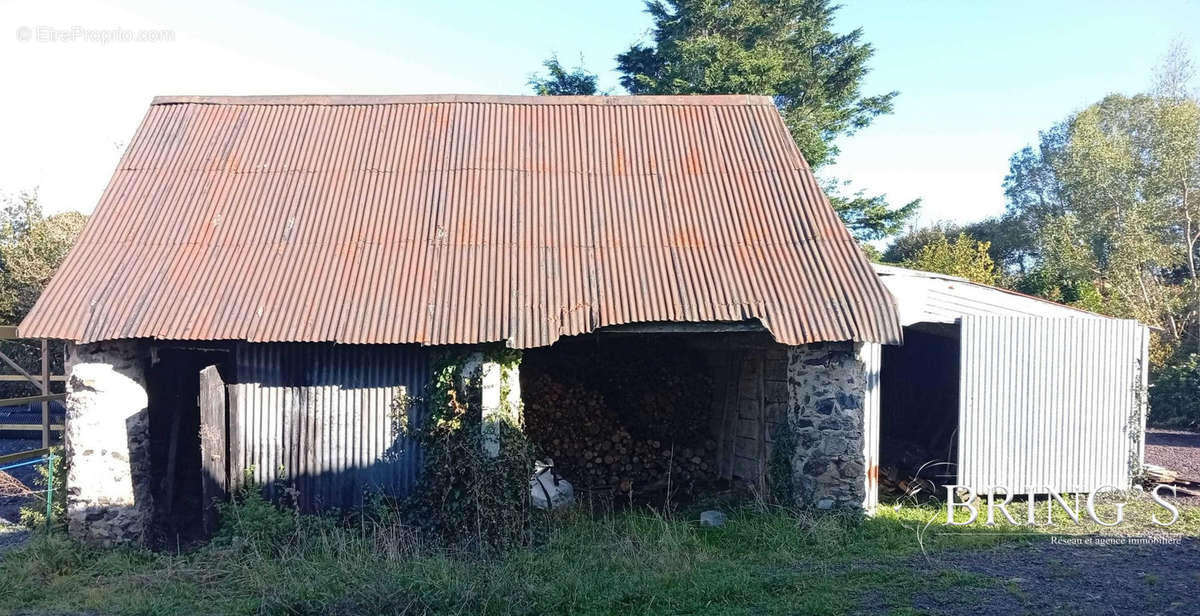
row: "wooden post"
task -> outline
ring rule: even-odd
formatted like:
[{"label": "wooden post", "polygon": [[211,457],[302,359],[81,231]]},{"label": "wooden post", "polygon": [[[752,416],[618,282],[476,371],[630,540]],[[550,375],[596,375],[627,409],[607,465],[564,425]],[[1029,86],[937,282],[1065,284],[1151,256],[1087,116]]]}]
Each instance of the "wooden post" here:
[{"label": "wooden post", "polygon": [[200,432],[201,442],[203,522],[207,534],[215,530],[216,516],[216,502],[225,500],[228,494],[229,480],[227,464],[228,450],[227,430],[228,426],[225,385],[215,365],[210,365],[199,372]]},{"label": "wooden post", "polygon": [[[50,375],[48,341],[44,337],[41,341],[41,370],[40,389],[43,396],[49,395]],[[42,418],[42,448],[50,447],[50,402],[44,399],[41,404]]]},{"label": "wooden post", "polygon": [[53,518],[54,481],[55,483],[54,467],[56,458],[53,452],[48,452],[46,456],[47,464],[47,483],[46,500],[45,529],[48,534],[50,530]]}]

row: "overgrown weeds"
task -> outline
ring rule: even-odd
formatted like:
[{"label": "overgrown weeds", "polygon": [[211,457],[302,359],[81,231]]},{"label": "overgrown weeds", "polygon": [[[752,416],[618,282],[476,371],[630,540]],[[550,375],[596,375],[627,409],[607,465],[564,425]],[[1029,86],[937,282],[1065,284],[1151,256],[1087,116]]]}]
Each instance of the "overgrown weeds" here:
[{"label": "overgrown weeds", "polygon": [[[22,525],[32,530],[44,530],[47,526],[46,509],[46,500],[51,497],[52,501],[50,510],[52,527],[65,528],[65,511],[66,497],[65,480],[67,476],[66,460],[61,447],[53,447],[51,451],[53,463],[53,473],[50,472],[50,465],[45,463],[34,465],[35,475],[33,482],[36,496],[19,509],[19,520]],[[54,487],[52,495],[48,493],[52,476]]]},{"label": "overgrown weeds", "polygon": [[[799,613],[838,614],[856,611],[861,596],[882,594],[900,606],[915,590],[941,583],[969,588],[993,582],[972,576],[944,576],[930,581],[913,563],[924,547],[932,555],[948,549],[987,547],[1001,542],[1029,540],[1017,527],[1008,535],[978,524],[948,533],[936,522],[918,542],[918,530],[942,512],[932,506],[884,510],[875,518],[823,514],[759,505],[733,510],[723,528],[701,528],[691,516],[641,508],[617,514],[590,515],[582,509],[532,518],[539,539],[534,545],[483,554],[437,541],[385,507],[346,517],[304,516],[273,506],[254,494],[225,509],[215,540],[188,553],[157,553],[139,549],[98,549],[79,545],[59,534],[43,536],[0,560],[0,611],[96,611],[107,614],[423,614]],[[1200,513],[1190,508],[1184,515],[1193,530]]]},{"label": "overgrown weeds", "polygon": [[[533,529],[529,499],[529,477],[535,461],[534,447],[521,430],[519,408],[511,408],[510,386],[521,352],[491,344],[479,352],[452,350],[441,352],[434,361],[434,377],[426,393],[430,415],[419,426],[397,425],[421,445],[424,458],[418,488],[402,505],[402,517],[433,532],[445,542],[479,553],[489,553],[530,544]],[[485,422],[482,404],[482,362],[495,362],[500,368],[499,409]],[[408,417],[408,399],[396,400],[393,417]]]}]

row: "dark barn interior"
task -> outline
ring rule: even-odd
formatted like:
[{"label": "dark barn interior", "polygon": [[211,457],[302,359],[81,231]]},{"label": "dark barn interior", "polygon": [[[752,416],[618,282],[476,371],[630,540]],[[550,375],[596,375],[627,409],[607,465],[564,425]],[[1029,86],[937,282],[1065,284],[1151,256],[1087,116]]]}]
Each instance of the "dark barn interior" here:
[{"label": "dark barn interior", "polygon": [[[395,435],[391,405],[399,392],[421,392],[429,379],[427,355],[423,350],[401,346],[307,345],[159,345],[153,346],[146,375],[149,405],[153,544],[169,547],[202,538],[210,531],[211,494],[223,495],[249,473],[275,499],[281,480],[296,491],[290,497],[302,511],[360,506],[364,492],[381,490],[402,497],[415,482],[420,458],[414,444]],[[520,372],[525,429],[544,457],[554,461],[557,472],[575,485],[577,496],[613,504],[682,502],[699,493],[747,485],[763,489],[774,435],[786,408],[787,349],[761,330],[608,332],[566,338],[553,345],[524,351]],[[201,450],[206,421],[212,423],[220,460],[206,462]],[[216,397],[209,391],[201,372],[219,374]],[[217,400],[215,412],[205,399]]]},{"label": "dark barn interior", "polygon": [[552,459],[559,473],[585,497],[613,498],[620,502],[680,502],[702,491],[724,489],[736,482],[760,487],[770,455],[772,428],[779,420],[781,404],[768,404],[768,395],[785,400],[786,349],[761,332],[643,333],[605,333],[565,339],[551,346],[526,351],[520,370],[526,431],[545,457]]},{"label": "dark barn interior", "polygon": [[[291,345],[215,344],[211,346],[154,346],[146,373],[150,435],[150,487],[154,505],[151,533],[154,544],[168,547],[198,539],[211,532],[215,520],[213,503],[249,482],[261,487],[266,496],[307,512],[357,509],[371,493],[381,492],[402,498],[416,480],[420,453],[414,442],[398,433],[397,398],[401,394],[421,396],[429,379],[428,354],[412,346],[301,344]],[[423,407],[419,402],[406,406],[410,419],[419,423]],[[209,451],[202,457],[202,440]]]},{"label": "dark barn interior", "polygon": [[200,441],[200,371],[211,365],[227,365],[231,358],[230,350],[222,349],[155,347],[147,374],[148,411],[150,423],[151,489],[154,500],[154,516],[151,533],[155,545],[173,545],[201,538],[205,534],[203,520],[204,504]]},{"label": "dark barn interior", "polygon": [[520,371],[526,430],[543,455],[553,460],[557,470],[584,494],[622,500],[665,499],[668,488],[674,496],[691,494],[697,488],[713,484],[716,479],[717,440],[708,427],[713,398],[713,380],[702,356],[683,335],[616,336],[612,335],[572,337],[549,347],[526,351]]},{"label": "dark barn interior", "polygon": [[880,440],[881,481],[883,490],[903,492],[912,478],[926,479],[940,485],[945,478],[953,478],[957,459],[957,435],[959,404],[959,367],[960,343],[957,325],[931,324],[918,324],[905,328],[903,346],[884,345],[881,368]]}]

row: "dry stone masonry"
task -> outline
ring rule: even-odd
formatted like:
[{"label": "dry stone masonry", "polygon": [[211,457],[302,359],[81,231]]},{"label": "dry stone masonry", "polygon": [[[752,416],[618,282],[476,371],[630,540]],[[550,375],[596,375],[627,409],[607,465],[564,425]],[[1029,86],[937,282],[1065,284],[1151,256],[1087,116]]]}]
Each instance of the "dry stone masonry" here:
[{"label": "dry stone masonry", "polygon": [[789,403],[788,424],[795,447],[791,457],[792,491],[797,504],[824,509],[855,509],[863,507],[865,466],[864,444],[865,395],[867,384],[867,372],[852,343],[823,343],[788,348],[787,381]]},{"label": "dry stone masonry", "polygon": [[68,359],[65,444],[68,468],[67,489],[67,516],[70,535],[89,543],[106,546],[144,541],[153,510],[150,479],[149,424],[144,367],[147,361],[136,341],[117,341],[84,345],[72,345]]}]

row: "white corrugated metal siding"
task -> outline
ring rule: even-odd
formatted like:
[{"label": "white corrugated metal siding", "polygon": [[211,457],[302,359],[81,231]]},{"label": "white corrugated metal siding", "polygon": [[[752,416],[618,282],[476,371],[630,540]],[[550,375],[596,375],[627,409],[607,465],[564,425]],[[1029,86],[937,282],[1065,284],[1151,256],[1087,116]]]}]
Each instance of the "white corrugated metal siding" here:
[{"label": "white corrugated metal siding", "polygon": [[872,264],[874,269],[897,302],[902,324],[906,326],[919,322],[952,323],[967,315],[1030,316],[1053,318],[1065,317],[1101,319],[1106,317],[1043,299],[951,276],[877,264]]},{"label": "white corrugated metal siding", "polygon": [[864,510],[870,513],[874,512],[878,504],[879,445],[880,433],[880,374],[882,354],[882,345],[875,343],[863,343],[858,345],[858,358],[863,364],[866,377],[866,384],[864,396],[864,426],[863,430],[864,440],[865,491]]},{"label": "white corrugated metal siding", "polygon": [[967,315],[962,318],[962,344],[959,443],[959,483],[980,492],[999,485],[1023,492],[1030,490],[1040,493],[1089,491],[1102,486],[1126,487],[1131,481],[1130,467],[1141,463],[1144,414],[1146,328],[1135,321],[1101,318],[1094,319]]}]

